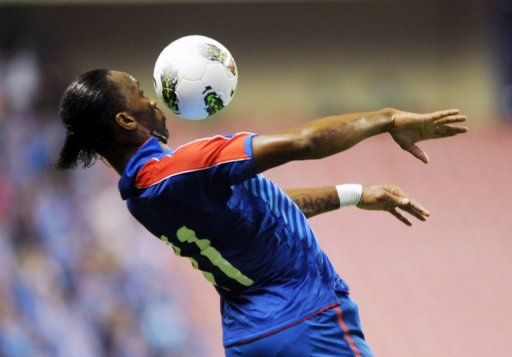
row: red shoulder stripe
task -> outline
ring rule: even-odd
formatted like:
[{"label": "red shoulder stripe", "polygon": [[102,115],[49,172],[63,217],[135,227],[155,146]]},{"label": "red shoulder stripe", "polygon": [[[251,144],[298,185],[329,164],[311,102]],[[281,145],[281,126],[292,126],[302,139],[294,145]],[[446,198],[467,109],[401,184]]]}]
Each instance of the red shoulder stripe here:
[{"label": "red shoulder stripe", "polygon": [[249,158],[245,151],[245,140],[249,133],[240,133],[230,138],[218,135],[210,138],[200,139],[179,147],[173,155],[167,155],[159,160],[155,158],[148,161],[138,172],[135,180],[137,188],[146,188],[160,182],[165,179],[177,174],[205,169],[220,164],[235,161],[244,160]]}]

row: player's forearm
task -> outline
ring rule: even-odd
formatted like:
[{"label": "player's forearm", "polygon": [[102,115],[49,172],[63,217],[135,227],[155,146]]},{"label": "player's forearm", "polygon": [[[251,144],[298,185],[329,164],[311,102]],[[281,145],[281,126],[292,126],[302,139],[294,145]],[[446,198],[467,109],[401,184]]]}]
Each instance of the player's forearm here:
[{"label": "player's forearm", "polygon": [[390,109],[385,109],[373,112],[359,113],[340,115],[322,118],[309,122],[294,129],[290,132],[298,134],[307,145],[305,150],[300,153],[296,159],[300,160],[315,159],[326,157],[346,150],[363,140],[370,137],[387,131],[392,123],[394,110]]},{"label": "player's forearm", "polygon": [[310,188],[288,189],[285,192],[297,205],[302,211],[307,218],[308,218],[340,208],[340,201],[335,186],[325,186],[327,187]]},{"label": "player's forearm", "polygon": [[296,160],[318,159],[344,151],[366,138],[388,131],[393,124],[394,116],[396,111],[392,109],[385,109],[374,112],[358,113],[334,116],[318,119],[276,134],[256,136],[252,141],[253,154],[256,172],[262,172],[274,167]]},{"label": "player's forearm", "polygon": [[304,214],[308,218],[346,206],[356,206],[362,209],[388,211],[398,219],[408,226],[412,225],[408,218],[403,215],[397,208],[409,213],[423,222],[430,214],[426,209],[413,198],[405,193],[401,188],[395,185],[383,185],[363,186],[359,184],[343,184],[341,185],[313,188],[289,189],[284,192],[294,201]]}]

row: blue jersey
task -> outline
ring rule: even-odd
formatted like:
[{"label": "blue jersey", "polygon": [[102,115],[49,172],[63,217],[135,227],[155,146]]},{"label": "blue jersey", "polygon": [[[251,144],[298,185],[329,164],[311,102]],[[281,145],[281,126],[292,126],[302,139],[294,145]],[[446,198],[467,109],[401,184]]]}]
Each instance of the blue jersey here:
[{"label": "blue jersey", "polygon": [[149,139],[129,161],[119,183],[120,192],[132,215],[154,235],[170,246],[177,255],[187,258],[214,286],[220,295],[224,345],[228,346],[254,340],[294,325],[338,303],[336,292],[348,292],[348,286],[340,279],[326,255],[320,248],[315,235],[299,207],[278,187],[262,175],[255,172],[252,151],[252,133],[238,133],[230,136],[216,136],[197,140],[173,150],[165,150],[155,138]]}]

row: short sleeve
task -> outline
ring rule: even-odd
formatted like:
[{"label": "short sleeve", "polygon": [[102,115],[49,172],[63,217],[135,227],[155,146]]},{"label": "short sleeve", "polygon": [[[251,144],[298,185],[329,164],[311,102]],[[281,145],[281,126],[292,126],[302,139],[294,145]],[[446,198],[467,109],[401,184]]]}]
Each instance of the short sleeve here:
[{"label": "short sleeve", "polygon": [[139,171],[136,178],[136,187],[143,189],[162,183],[169,189],[173,190],[176,195],[201,200],[206,198],[225,197],[231,186],[255,176],[254,162],[252,151],[252,139],[256,134],[243,132],[232,135],[219,135],[194,141],[184,145],[158,159],[154,158],[147,162]]}]

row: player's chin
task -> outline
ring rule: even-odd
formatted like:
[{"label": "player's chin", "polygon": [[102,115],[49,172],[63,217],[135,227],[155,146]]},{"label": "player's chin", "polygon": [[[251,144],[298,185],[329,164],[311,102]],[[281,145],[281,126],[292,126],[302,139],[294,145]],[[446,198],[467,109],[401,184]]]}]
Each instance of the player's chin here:
[{"label": "player's chin", "polygon": [[170,134],[168,129],[164,126],[162,134],[163,134],[163,135],[166,139],[168,142]]},{"label": "player's chin", "polygon": [[159,121],[161,124],[159,125],[160,127],[159,131],[161,135],[165,137],[167,139],[169,139],[169,131],[168,131],[166,123],[167,119],[165,115],[162,115],[162,116]]}]

